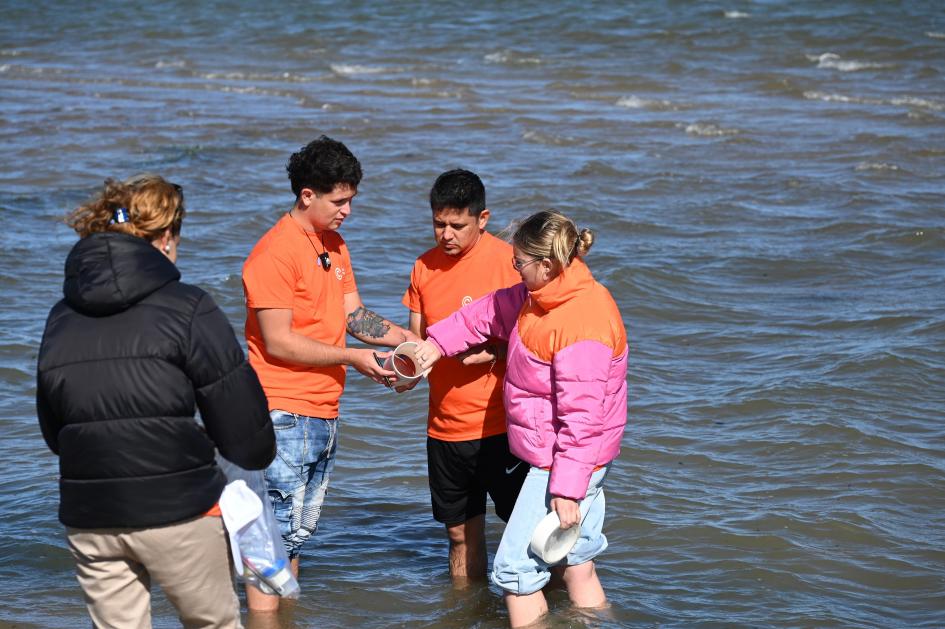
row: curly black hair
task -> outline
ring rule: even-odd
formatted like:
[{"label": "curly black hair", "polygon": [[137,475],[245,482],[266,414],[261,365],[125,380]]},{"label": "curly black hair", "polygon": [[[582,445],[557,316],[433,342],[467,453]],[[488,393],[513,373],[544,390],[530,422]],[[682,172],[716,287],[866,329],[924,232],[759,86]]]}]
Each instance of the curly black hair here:
[{"label": "curly black hair", "polygon": [[291,155],[286,166],[293,193],[298,198],[303,188],[309,188],[320,194],[330,193],[338,184],[345,184],[356,189],[362,177],[361,165],[358,160],[344,144],[323,135]]}]

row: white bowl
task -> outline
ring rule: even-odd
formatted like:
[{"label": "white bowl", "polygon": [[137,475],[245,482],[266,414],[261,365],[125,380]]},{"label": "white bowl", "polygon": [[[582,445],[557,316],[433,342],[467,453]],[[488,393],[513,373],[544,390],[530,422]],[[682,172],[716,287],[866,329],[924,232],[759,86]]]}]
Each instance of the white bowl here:
[{"label": "white bowl", "polygon": [[560,528],[560,521],[556,512],[551,510],[537,525],[533,533],[530,543],[530,550],[547,564],[552,565],[564,559],[574,546],[580,536],[581,524],[577,524],[567,529]]}]

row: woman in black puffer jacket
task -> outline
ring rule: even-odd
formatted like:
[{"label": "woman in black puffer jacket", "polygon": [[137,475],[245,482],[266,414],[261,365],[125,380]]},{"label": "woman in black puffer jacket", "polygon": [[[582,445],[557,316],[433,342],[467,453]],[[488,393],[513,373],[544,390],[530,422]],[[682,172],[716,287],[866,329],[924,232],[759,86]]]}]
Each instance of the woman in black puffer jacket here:
[{"label": "woman in black puffer jacket", "polygon": [[[107,180],[101,194],[71,214],[68,221],[81,237],[66,259],[64,297],[50,312],[38,357],[37,411],[45,442],[60,458],[60,519],[65,526],[87,605],[95,626],[149,626],[151,578],[158,582],[188,627],[239,627],[238,602],[232,587],[226,538],[216,503],[227,480],[214,461],[215,447],[226,458],[247,469],[264,469],[275,456],[275,444],[265,396],[224,315],[204,290],[182,283],[175,264],[184,210],[181,188],[148,174],[121,183]],[[200,411],[203,427],[194,419],[195,405]]]}]

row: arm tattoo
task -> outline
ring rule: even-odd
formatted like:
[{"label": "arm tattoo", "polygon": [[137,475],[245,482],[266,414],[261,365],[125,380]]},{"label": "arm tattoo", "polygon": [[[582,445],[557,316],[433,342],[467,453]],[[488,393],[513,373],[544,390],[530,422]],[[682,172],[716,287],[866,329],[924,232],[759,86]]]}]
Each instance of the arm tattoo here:
[{"label": "arm tattoo", "polygon": [[390,331],[390,325],[384,318],[360,305],[357,309],[347,316],[347,329],[349,333],[362,340],[369,338],[377,339],[382,338]]}]

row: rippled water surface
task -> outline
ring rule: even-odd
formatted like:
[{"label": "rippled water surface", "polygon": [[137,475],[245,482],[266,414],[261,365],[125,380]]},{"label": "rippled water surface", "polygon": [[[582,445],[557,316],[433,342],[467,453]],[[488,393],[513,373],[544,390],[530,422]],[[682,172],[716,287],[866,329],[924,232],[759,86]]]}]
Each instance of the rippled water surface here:
[{"label": "rippled water surface", "polygon": [[[0,478],[0,622],[27,628],[88,624],[58,521],[57,462],[41,442],[33,405],[35,360],[45,315],[60,295],[63,259],[76,237],[57,220],[108,178],[154,170],[184,185],[188,207],[180,264],[185,280],[210,290],[239,331],[244,318],[239,271],[252,244],[293,202],[283,167],[289,154],[322,132],[344,141],[361,158],[365,175],[352,217],[344,227],[365,303],[393,320],[407,319],[400,301],[414,258],[433,243],[426,194],[438,172],[460,166],[476,170],[486,183],[494,231],[538,209],[558,207],[598,234],[588,263],[617,299],[631,338],[630,423],[608,489],[608,548],[598,567],[613,608],[601,615],[570,610],[564,593],[551,594],[552,627],[695,626],[945,627],[945,188],[945,12],[939,2],[754,2],[288,3],[214,2],[89,3],[5,1],[0,26],[0,297],[0,426],[5,436]],[[451,588],[447,572],[445,536],[430,515],[425,465],[423,390],[395,398],[354,373],[344,399],[341,451],[317,539],[303,560],[302,599],[283,627],[503,627],[508,617],[494,587]],[[172,608],[157,595],[155,626],[176,626]],[[502,529],[493,517],[488,529],[493,551]]]}]

